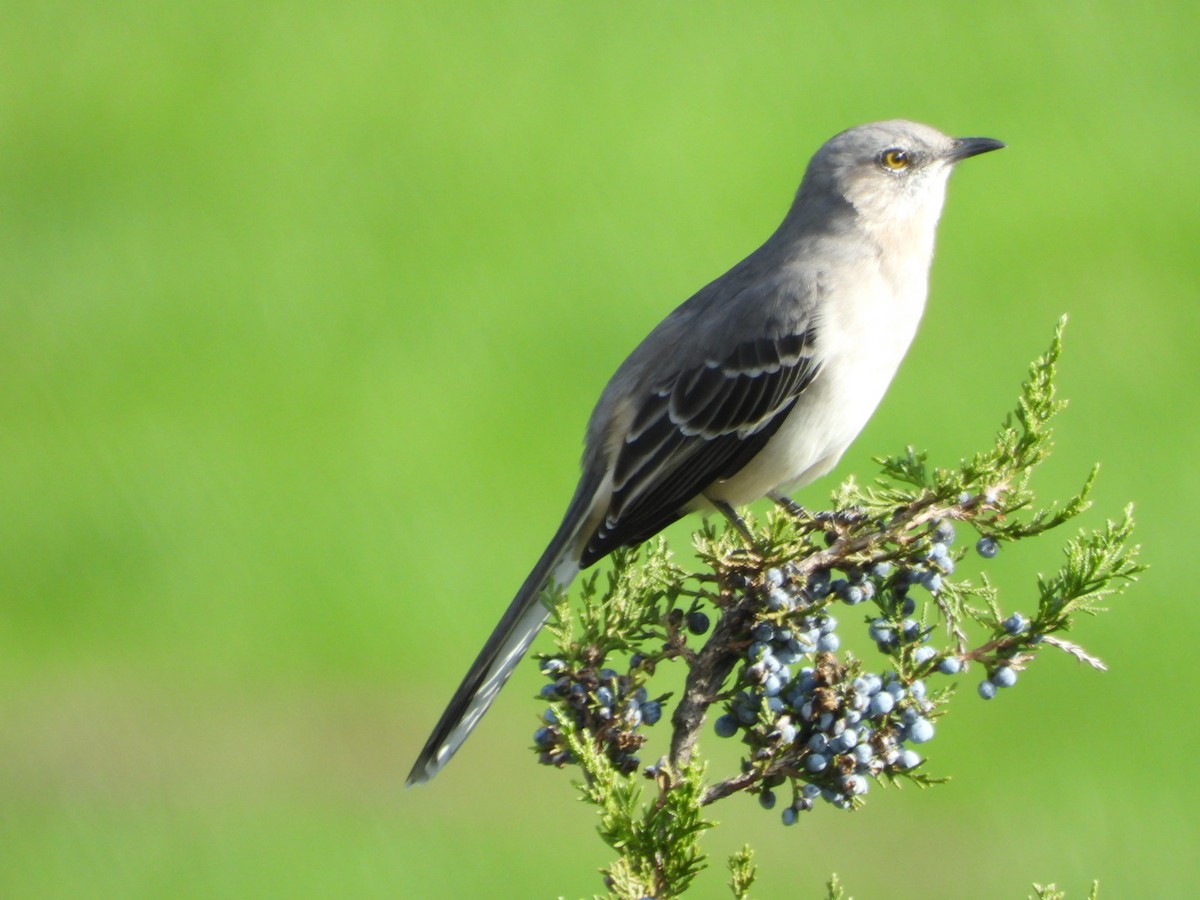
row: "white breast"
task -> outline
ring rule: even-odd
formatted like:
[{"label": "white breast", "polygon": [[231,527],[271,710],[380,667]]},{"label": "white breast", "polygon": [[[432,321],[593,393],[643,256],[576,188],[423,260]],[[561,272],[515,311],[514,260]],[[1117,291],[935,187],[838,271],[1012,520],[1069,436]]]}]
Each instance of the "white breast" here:
[{"label": "white breast", "polygon": [[832,469],[875,411],[910,345],[924,308],[930,255],[918,255],[908,272],[884,272],[874,263],[866,263],[842,282],[829,284],[816,324],[820,373],[804,391],[781,428],[755,458],[733,477],[710,487],[706,494],[736,506],[747,503],[772,492],[785,492],[807,484]]}]

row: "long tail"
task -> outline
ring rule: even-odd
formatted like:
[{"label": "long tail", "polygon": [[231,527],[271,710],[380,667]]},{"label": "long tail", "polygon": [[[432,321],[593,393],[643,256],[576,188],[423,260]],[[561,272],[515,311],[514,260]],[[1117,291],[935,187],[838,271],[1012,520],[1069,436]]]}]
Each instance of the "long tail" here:
[{"label": "long tail", "polygon": [[545,622],[549,612],[539,603],[540,593],[550,580],[561,586],[567,586],[580,571],[576,538],[589,513],[594,498],[595,484],[580,485],[559,529],[522,585],[458,688],[418,757],[407,779],[407,786],[427,782],[448,762],[486,712]]}]

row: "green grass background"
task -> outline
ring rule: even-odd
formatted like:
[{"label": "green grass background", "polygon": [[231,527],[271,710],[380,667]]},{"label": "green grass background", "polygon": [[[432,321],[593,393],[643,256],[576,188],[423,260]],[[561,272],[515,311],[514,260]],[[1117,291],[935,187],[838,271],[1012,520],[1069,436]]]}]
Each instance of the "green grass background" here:
[{"label": "green grass background", "polygon": [[[1197,878],[1196,719],[1188,699],[1197,625],[1192,517],[1199,501],[1197,236],[1200,231],[1200,30],[1195,3],[681,4],[139,3],[4,4],[0,11],[0,895],[7,897],[535,897],[591,895],[607,855],[564,775],[536,767],[527,749],[539,676],[526,666],[452,766],[430,787],[404,792],[401,780],[452,687],[556,524],[574,483],[582,428],[596,394],[621,358],[666,311],[756,246],[783,214],[809,155],[828,136],[858,122],[904,115],[958,134],[1002,137],[1010,149],[965,164],[952,180],[924,326],[886,401],[837,472],[871,475],[870,457],[916,443],[947,464],[984,445],[1061,313],[1069,313],[1059,450],[1038,484],[1048,499],[1076,489],[1093,460],[1104,462],[1091,526],[1135,500],[1150,573],[1111,614],[1084,623],[1075,636],[1113,667],[1102,676],[1063,658],[1041,660],[1016,689],[986,706],[964,691],[928,754],[952,785],[927,792],[875,791],[861,814],[821,809],[791,830],[741,797],[723,803],[696,898],[726,896],[721,858],[747,840],[759,849],[761,896],[815,896],[835,869],[859,898],[1026,897],[1030,880],[1057,881],[1080,897],[1095,876],[1109,897],[1188,895]],[[1056,540],[1007,551],[994,569],[1013,606],[1027,608],[1035,573],[1058,566]],[[834,478],[801,496],[820,505]]]}]

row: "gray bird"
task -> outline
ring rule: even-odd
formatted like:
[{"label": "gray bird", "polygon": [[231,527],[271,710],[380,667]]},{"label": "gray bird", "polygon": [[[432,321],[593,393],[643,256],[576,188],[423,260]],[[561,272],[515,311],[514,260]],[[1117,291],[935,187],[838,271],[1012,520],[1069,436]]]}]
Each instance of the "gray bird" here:
[{"label": "gray bird", "polygon": [[549,582],[567,586],[578,573],[619,547],[641,543],[690,511],[717,509],[732,517],[733,508],[766,496],[786,504],[786,494],[830,471],[873,413],[912,341],[925,304],[936,229],[949,174],[958,161],[1005,146],[991,138],[950,138],[922,124],[896,120],[858,126],[834,136],[814,154],[784,221],[760,248],[679,306],[646,337],[617,370],[602,393],[587,426],[581,478],[562,523],[474,662],[414,764],[407,784],[426,782],[441,769],[478,723],[548,617],[538,597]]}]

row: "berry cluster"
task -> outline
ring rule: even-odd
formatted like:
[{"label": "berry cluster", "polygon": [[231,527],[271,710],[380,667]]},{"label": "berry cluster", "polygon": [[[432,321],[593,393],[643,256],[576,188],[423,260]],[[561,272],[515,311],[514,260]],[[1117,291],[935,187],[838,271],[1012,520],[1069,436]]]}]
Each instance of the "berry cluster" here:
[{"label": "berry cluster", "polygon": [[[952,551],[956,531],[950,521],[938,521],[916,540],[881,554],[808,572],[792,562],[740,580],[738,587],[757,610],[742,637],[733,643],[742,659],[735,686],[714,726],[719,737],[740,737],[751,750],[743,768],[765,809],[777,807],[776,789],[790,782],[791,802],[781,811],[784,824],[791,824],[819,798],[844,810],[857,806],[875,778],[903,776],[928,780],[916,771],[924,760],[916,748],[933,739],[941,696],[927,696],[925,678],[959,674],[967,660],[982,662],[991,673],[978,689],[984,699],[1015,683],[1018,665],[1012,665],[1018,646],[1038,642],[1027,619],[1018,612],[999,625],[989,654],[938,649],[929,643],[935,630],[918,611],[942,592],[963,551]],[[661,656],[632,655],[628,674],[553,657],[541,660],[541,669],[549,680],[540,695],[552,702],[533,738],[540,762],[561,767],[575,761],[563,733],[567,721],[575,732],[585,731],[619,771],[629,775],[640,767],[637,753],[647,740],[638,728],[661,720],[665,697],[650,700],[641,682],[654,671],[653,661],[679,654],[688,634],[700,636],[711,630],[710,616],[694,601],[689,609],[672,608],[663,621],[666,639]],[[868,604],[873,611],[862,618],[871,639],[891,663],[881,672],[870,672],[842,650],[834,607]],[[995,557],[999,544],[986,536],[975,545],[982,558]],[[826,534],[830,545],[838,539],[835,531]]]},{"label": "berry cluster", "polygon": [[[750,684],[730,701],[730,711],[716,720],[716,733],[725,737],[744,731],[743,740],[753,748],[753,760],[774,763],[759,795],[762,805],[769,809],[777,805],[774,788],[791,779],[793,800],[783,812],[784,824],[794,823],[797,812],[810,809],[818,796],[837,807],[851,809],[854,798],[868,792],[869,777],[906,772],[921,764],[921,756],[908,745],[925,743],[934,736],[934,727],[928,715],[934,708],[920,679],[906,685],[895,672],[856,674],[830,651],[816,651],[811,665],[801,667],[793,679],[787,666],[773,653],[760,650],[758,659],[747,665],[742,677]],[[770,642],[787,654],[790,639],[779,636]],[[833,617],[823,616],[822,626],[828,628]]]},{"label": "berry cluster", "polygon": [[[785,824],[794,824],[798,812],[812,808],[817,797],[847,810],[868,790],[871,778],[911,773],[923,760],[914,747],[933,739],[938,698],[928,697],[924,677],[960,673],[964,660],[960,655],[928,645],[934,629],[918,617],[917,587],[936,597],[957,564],[951,549],[956,531],[949,521],[940,521],[905,554],[895,554],[888,560],[814,571],[805,578],[791,565],[767,570],[760,583],[749,588],[760,596],[762,612],[750,626],[736,693],[727,701],[726,710],[714,723],[719,737],[738,735],[752,749],[745,771],[760,768],[759,800],[766,809],[777,806],[775,788],[790,781],[793,798],[781,815]],[[894,660],[898,671],[862,672],[859,662],[839,660],[838,621],[829,611],[837,601],[853,607],[872,600],[879,614],[866,616],[867,631],[881,653]],[[1016,682],[1016,669],[1001,661],[979,689],[984,698]],[[1007,635],[1020,635],[1029,629],[1029,621],[1017,613],[1002,624]],[[992,538],[983,538],[976,547],[981,556],[992,558],[997,546]]]},{"label": "berry cluster", "polygon": [[562,659],[542,659],[541,670],[552,681],[542,688],[541,696],[555,702],[543,715],[544,725],[534,733],[533,740],[541,763],[560,767],[575,761],[560,730],[561,716],[569,715],[576,730],[586,729],[620,772],[628,775],[638,768],[639,760],[635,753],[647,739],[636,730],[643,724],[654,725],[662,716],[662,701],[648,699],[646,688],[636,685],[628,675],[621,675],[611,668],[572,670]]},{"label": "berry cluster", "polygon": [[[998,689],[1012,687],[1017,683],[1017,670],[1010,664],[1004,662],[994,667],[988,678],[980,682],[977,693],[984,699],[989,700],[995,697]],[[1043,636],[1039,634],[1028,634],[1031,622],[1019,612],[1012,615],[1002,622],[1001,626],[1006,634],[1015,638],[1023,636],[1031,644],[1040,643]]]}]

